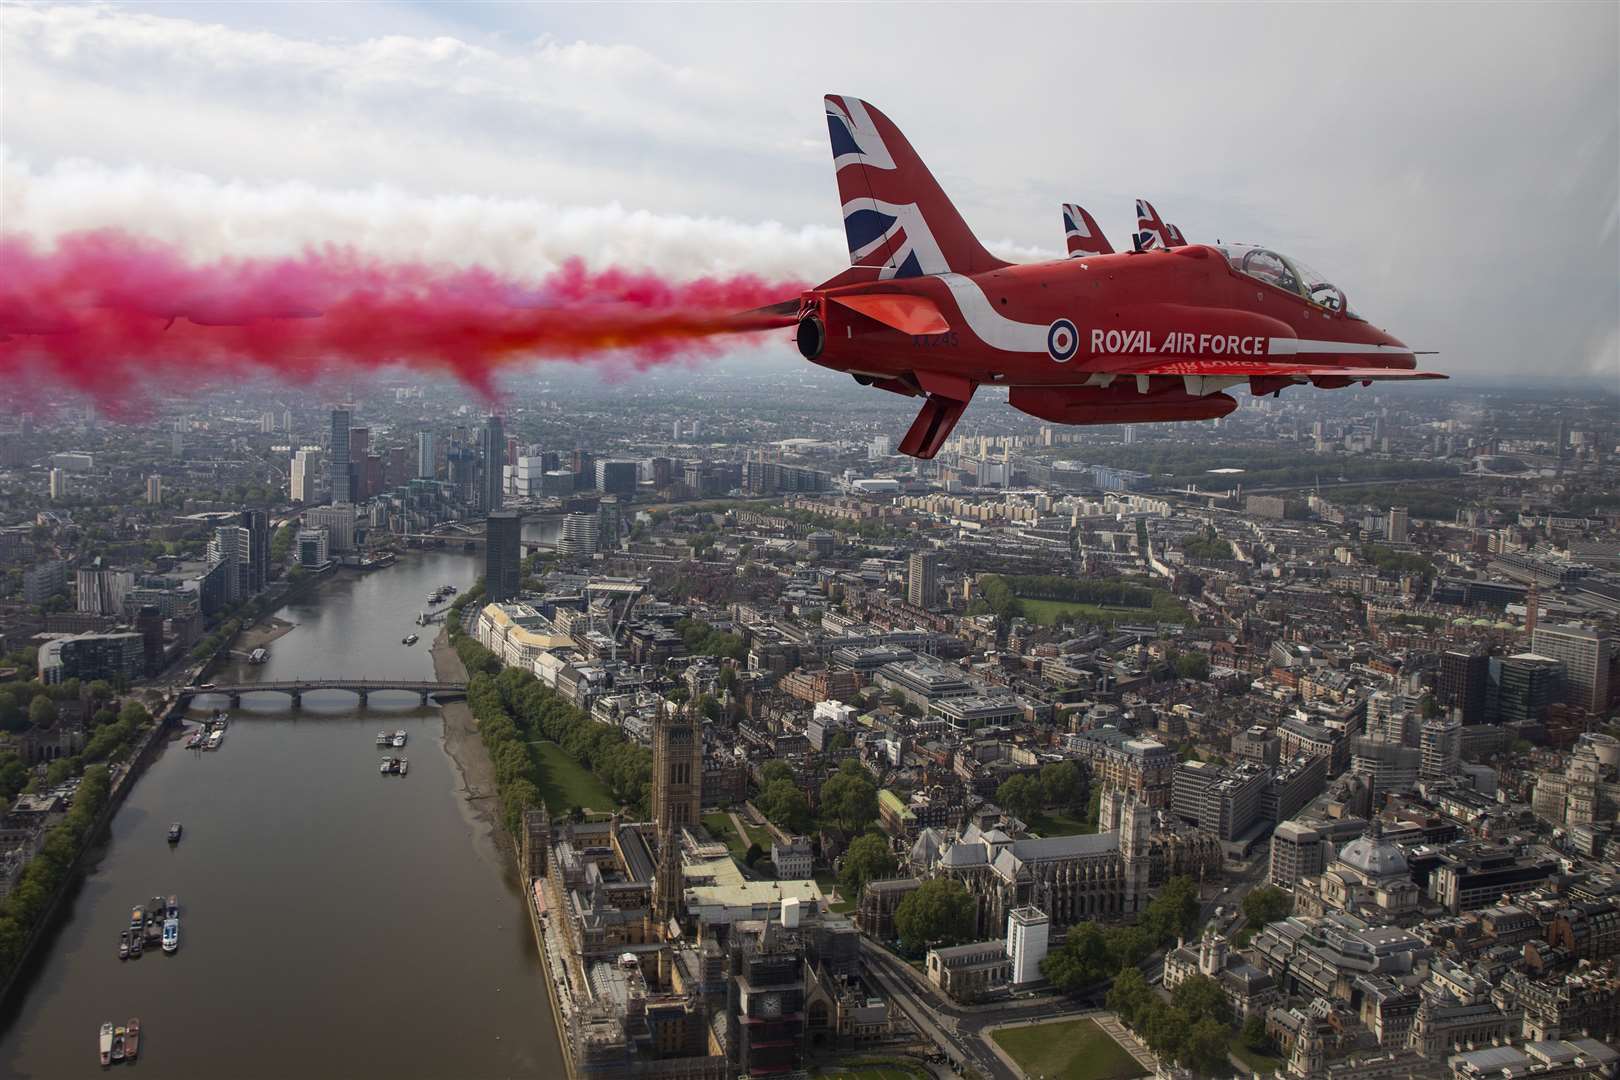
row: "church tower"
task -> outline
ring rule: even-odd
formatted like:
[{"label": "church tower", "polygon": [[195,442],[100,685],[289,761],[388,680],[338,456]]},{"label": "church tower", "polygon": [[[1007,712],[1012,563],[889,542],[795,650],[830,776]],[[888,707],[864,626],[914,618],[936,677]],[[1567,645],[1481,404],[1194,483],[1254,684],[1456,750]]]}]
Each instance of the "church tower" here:
[{"label": "church tower", "polygon": [[1130,793],[1126,793],[1119,811],[1119,844],[1125,872],[1124,912],[1135,913],[1143,909],[1148,902],[1151,862],[1152,809]]},{"label": "church tower", "polygon": [[656,826],[659,854],[653,901],[653,914],[660,927],[679,912],[682,890],[680,854],[681,829],[698,825],[701,807],[702,753],[701,715],[686,709],[665,706],[656,721],[653,743],[652,809]]}]

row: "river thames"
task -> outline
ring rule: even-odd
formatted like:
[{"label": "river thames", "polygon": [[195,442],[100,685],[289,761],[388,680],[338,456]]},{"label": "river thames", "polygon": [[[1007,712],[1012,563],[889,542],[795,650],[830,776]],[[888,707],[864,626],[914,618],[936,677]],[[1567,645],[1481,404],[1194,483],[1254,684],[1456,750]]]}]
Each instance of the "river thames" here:
[{"label": "river thames", "polygon": [[[76,892],[53,940],[45,942],[26,989],[11,998],[0,1026],[0,1076],[53,1078],[98,1074],[95,1039],[102,1020],[142,1019],[141,1074],[190,1080],[290,1076],[468,1078],[564,1075],[548,994],[515,871],[464,800],[457,768],[445,751],[440,710],[420,707],[415,694],[376,693],[364,709],[345,691],[306,693],[300,712],[274,693],[249,696],[233,714],[221,750],[205,753],[171,742],[145,772],[114,819],[104,855]],[[276,681],[339,676],[433,680],[429,643],[439,627],[418,630],[412,620],[438,584],[472,585],[480,568],[473,556],[426,552],[364,576],[347,571],[274,614],[296,626],[271,643],[268,663],[219,672],[215,681]],[[180,898],[182,930],[179,951],[120,962],[117,941],[134,905],[174,893]],[[408,776],[380,776],[377,732],[407,731]],[[183,841],[171,847],[164,836],[171,820],[184,823]],[[200,719],[227,702],[202,698],[192,716]],[[414,631],[424,639],[413,647],[400,640]]]}]

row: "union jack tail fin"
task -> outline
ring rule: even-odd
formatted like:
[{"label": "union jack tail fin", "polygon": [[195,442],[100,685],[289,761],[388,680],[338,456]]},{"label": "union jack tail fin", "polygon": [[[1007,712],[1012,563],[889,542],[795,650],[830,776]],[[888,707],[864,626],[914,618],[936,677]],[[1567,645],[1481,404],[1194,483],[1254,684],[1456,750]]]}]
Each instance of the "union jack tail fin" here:
[{"label": "union jack tail fin", "polygon": [[1136,199],[1137,224],[1134,239],[1135,250],[1144,251],[1174,246],[1170,230],[1150,203],[1142,199]]},{"label": "union jack tail fin", "polygon": [[1188,246],[1187,241],[1178,226],[1167,223],[1165,227],[1169,236],[1166,246],[1172,248],[1184,246]]},{"label": "union jack tail fin", "polygon": [[900,130],[876,108],[854,97],[827,95],[824,102],[852,267],[871,267],[878,279],[948,273],[975,273],[1009,265],[993,256],[981,245]]},{"label": "union jack tail fin", "polygon": [[1063,204],[1063,219],[1068,253],[1070,257],[1112,254],[1114,250],[1091,214],[1078,204]]}]

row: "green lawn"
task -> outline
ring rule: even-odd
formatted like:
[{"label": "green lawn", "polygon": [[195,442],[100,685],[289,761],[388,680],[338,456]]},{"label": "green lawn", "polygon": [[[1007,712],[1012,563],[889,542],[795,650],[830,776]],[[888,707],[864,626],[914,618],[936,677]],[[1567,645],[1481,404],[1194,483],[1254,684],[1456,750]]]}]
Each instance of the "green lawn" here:
[{"label": "green lawn", "polygon": [[[824,895],[831,897],[835,890],[841,890],[836,876],[827,872],[814,875],[814,879],[820,887]],[[843,914],[853,911],[856,906],[854,901],[846,897],[839,902],[829,905],[831,912]]]},{"label": "green lawn", "polygon": [[1282,1059],[1259,1053],[1249,1049],[1244,1045],[1241,1034],[1234,1034],[1231,1039],[1229,1048],[1232,1055],[1245,1064],[1253,1073],[1268,1077],[1286,1064]]},{"label": "green lawn", "polygon": [[538,785],[547,809],[554,814],[565,812],[576,805],[595,811],[611,811],[618,805],[610,790],[592,773],[554,742],[538,741],[529,744],[538,775]]},{"label": "green lawn", "polygon": [[1094,833],[1098,830],[1096,825],[1066,813],[1049,811],[1042,811],[1031,818],[1027,823],[1034,832],[1043,837],[1051,837]]},{"label": "green lawn", "polygon": [[730,815],[722,811],[703,815],[702,823],[711,835],[717,840],[725,843],[732,854],[739,862],[745,859],[748,850],[753,841],[745,826],[741,837],[733,826]]},{"label": "green lawn", "polygon": [[1043,625],[1053,625],[1061,616],[1078,615],[1091,622],[1110,625],[1119,623],[1130,624],[1151,624],[1163,621],[1184,621],[1187,617],[1185,608],[1178,604],[1165,604],[1160,611],[1153,608],[1108,606],[1076,601],[1067,601],[1018,597],[1025,616]]},{"label": "green lawn", "polygon": [[1019,1066],[1028,1077],[1049,1080],[1125,1080],[1146,1075],[1141,1065],[1093,1021],[1083,1019],[996,1030],[992,1034],[993,1039]]}]

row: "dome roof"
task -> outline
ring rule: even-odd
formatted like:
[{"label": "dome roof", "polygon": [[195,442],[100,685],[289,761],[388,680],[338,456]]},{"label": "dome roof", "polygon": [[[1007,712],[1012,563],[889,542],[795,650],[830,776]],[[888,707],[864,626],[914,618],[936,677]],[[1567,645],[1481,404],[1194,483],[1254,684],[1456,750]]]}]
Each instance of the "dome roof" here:
[{"label": "dome roof", "polygon": [[1378,836],[1364,835],[1346,845],[1340,852],[1339,861],[1373,879],[1409,874],[1407,861],[1396,845]]}]

